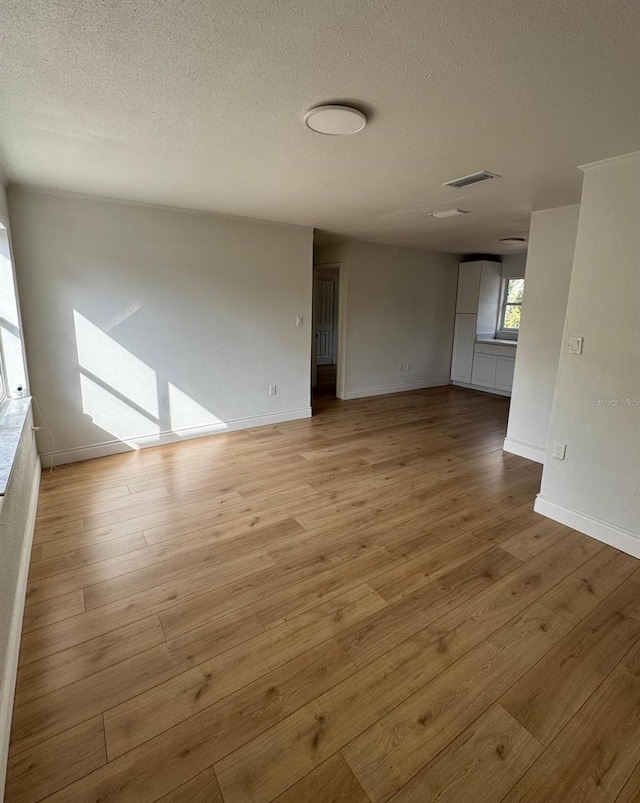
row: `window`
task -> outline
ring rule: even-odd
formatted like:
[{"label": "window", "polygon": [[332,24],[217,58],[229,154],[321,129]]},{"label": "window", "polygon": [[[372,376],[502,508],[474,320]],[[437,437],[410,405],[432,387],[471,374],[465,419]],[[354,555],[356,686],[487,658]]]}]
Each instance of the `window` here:
[{"label": "window", "polygon": [[[3,344],[4,336],[3,325],[3,319],[1,315],[1,309],[0,312],[0,406],[7,397],[7,384],[5,370],[5,362]],[[2,258],[0,254],[0,259]]]},{"label": "window", "polygon": [[517,338],[520,325],[521,315],[521,309],[524,291],[524,278],[510,278],[503,281],[502,299],[497,334],[514,338]]}]

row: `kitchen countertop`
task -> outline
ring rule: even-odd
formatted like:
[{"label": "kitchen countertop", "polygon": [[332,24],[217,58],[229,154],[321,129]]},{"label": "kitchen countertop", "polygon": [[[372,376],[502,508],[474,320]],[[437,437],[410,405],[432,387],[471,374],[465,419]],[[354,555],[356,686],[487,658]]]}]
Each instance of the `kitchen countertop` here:
[{"label": "kitchen countertop", "polygon": [[507,339],[489,338],[476,338],[475,342],[477,343],[499,345],[517,347],[517,341]]}]

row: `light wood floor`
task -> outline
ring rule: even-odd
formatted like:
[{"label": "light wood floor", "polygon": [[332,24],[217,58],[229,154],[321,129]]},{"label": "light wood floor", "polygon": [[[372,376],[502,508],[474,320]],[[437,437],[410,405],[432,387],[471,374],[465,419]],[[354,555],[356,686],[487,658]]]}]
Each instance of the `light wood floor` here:
[{"label": "light wood floor", "polygon": [[7,802],[136,803],[326,803],[533,802],[639,801],[640,790],[640,562],[532,512],[541,467],[501,451],[507,413],[506,400],[457,389],[445,388],[349,402],[325,401],[314,419],[225,435],[78,464],[73,469],[44,474],[30,576],[8,773]]}]

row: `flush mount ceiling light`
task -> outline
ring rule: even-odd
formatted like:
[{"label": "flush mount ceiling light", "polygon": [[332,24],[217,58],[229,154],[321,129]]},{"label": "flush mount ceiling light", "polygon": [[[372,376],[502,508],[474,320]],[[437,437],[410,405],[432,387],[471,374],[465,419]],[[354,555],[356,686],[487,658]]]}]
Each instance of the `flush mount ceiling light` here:
[{"label": "flush mount ceiling light", "polygon": [[488,171],[481,171],[449,181],[444,183],[443,186],[448,186],[456,188],[462,188],[486,181],[501,177],[500,175],[492,173]]},{"label": "flush mount ceiling light", "polygon": [[526,238],[522,237],[507,237],[499,239],[501,244],[508,245],[520,246],[526,243]]},{"label": "flush mount ceiling light", "polygon": [[428,217],[429,216],[436,218],[445,218],[468,214],[470,210],[465,210],[457,208],[453,209],[449,209],[436,212],[428,213]]},{"label": "flush mount ceiling light", "polygon": [[365,127],[367,120],[366,116],[355,108],[339,105],[325,105],[313,108],[305,114],[304,121],[308,128],[317,133],[334,136],[342,136],[357,133]]}]

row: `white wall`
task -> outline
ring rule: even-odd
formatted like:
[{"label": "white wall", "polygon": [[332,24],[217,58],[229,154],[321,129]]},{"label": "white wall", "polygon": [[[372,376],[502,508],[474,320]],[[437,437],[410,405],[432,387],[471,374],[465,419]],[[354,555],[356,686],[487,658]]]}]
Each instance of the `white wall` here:
[{"label": "white wall", "polygon": [[[338,382],[338,397],[347,399],[450,383],[449,378],[456,297],[458,256],[405,248],[349,241],[342,246],[341,266],[340,345]],[[400,372],[399,363],[411,363],[410,369]]]},{"label": "white wall", "polygon": [[[526,280],[516,358],[505,450],[540,462],[544,462],[558,363],[560,356],[580,207],[576,205],[532,213],[526,269]],[[506,262],[508,271],[513,266]]]},{"label": "white wall", "polygon": [[[56,451],[55,462],[95,456],[157,441],[200,434],[310,415],[310,379],[312,231],[308,229],[76,196],[11,188],[9,194],[14,250],[32,388],[56,441],[53,447],[43,438],[39,443],[42,452]],[[305,326],[296,328],[296,316],[303,316]],[[269,385],[277,385],[277,395],[269,396]]]},{"label": "white wall", "polygon": [[525,275],[527,260],[527,252],[520,253],[505,255],[501,257],[502,263],[502,278],[523,278]]},{"label": "white wall", "polygon": [[[566,460],[558,461],[547,456],[536,510],[640,557],[640,227],[640,153],[636,158],[617,160],[589,167],[585,173],[563,346],[558,369],[550,429],[550,442],[567,443]],[[568,354],[569,337],[584,337],[583,355]]]},{"label": "white wall", "polygon": [[[10,728],[25,592],[38,491],[39,463],[32,430],[33,420],[29,412],[18,446],[5,495],[0,500],[0,800],[3,796]],[[0,181],[0,221],[5,227],[10,226],[4,186]],[[0,417],[13,405],[23,405],[25,402],[5,402]],[[3,434],[0,430],[0,444]]]}]

